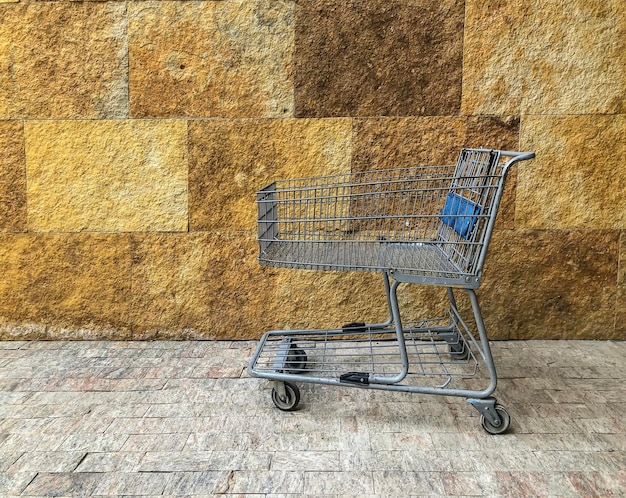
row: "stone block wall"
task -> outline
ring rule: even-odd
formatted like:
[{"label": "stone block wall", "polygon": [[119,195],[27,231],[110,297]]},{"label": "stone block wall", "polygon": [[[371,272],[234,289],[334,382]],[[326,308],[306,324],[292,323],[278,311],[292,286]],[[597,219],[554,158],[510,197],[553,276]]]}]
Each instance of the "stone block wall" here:
[{"label": "stone block wall", "polygon": [[[621,0],[349,0],[66,1],[0,0],[0,339],[53,339],[258,338],[267,328],[336,326],[355,320],[376,320],[386,313],[379,275],[261,269],[257,263],[254,192],[274,179],[365,170],[380,167],[451,163],[464,145],[536,151],[537,159],[517,166],[510,177],[479,293],[490,335],[497,339],[538,338],[624,338],[626,321],[626,3]],[[400,301],[417,315],[438,314],[446,299],[441,289],[413,287],[403,290]]]}]

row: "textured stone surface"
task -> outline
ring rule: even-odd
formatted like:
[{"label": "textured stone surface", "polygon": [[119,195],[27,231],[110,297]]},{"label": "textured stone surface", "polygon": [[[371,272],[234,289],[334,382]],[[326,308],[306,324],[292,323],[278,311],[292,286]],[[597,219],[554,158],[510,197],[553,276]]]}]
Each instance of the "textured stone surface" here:
[{"label": "textured stone surface", "polygon": [[615,335],[623,339],[626,335],[626,231],[622,231],[620,237],[619,265],[617,287],[617,298],[615,314]]},{"label": "textured stone surface", "polygon": [[28,185],[28,220],[30,229],[36,231],[186,231],[188,226],[187,205],[187,125],[183,120],[158,121],[32,121],[25,124]]},{"label": "textured stone surface", "polygon": [[168,117],[184,116],[201,117],[277,117],[293,115],[293,86],[291,74],[291,65],[293,46],[293,2],[277,2],[269,0],[236,0],[225,2],[130,2],[129,7],[131,115],[135,117],[159,116]]},{"label": "textured stone surface", "polygon": [[626,113],[626,5],[623,1],[587,0],[525,0],[518,2],[501,1],[467,0],[466,5],[462,112],[466,114],[569,114]]},{"label": "textured stone surface", "polygon": [[4,339],[13,338],[8,327],[17,324],[24,333],[22,339],[40,339],[45,338],[66,339],[99,338],[114,337],[118,339],[129,338],[130,262],[129,236],[124,235],[106,234],[36,234],[0,234],[0,267],[4,270],[0,283],[0,336]]},{"label": "textured stone surface", "polygon": [[[420,165],[455,164],[462,147],[485,147],[506,150],[517,150],[519,143],[519,119],[514,117],[407,117],[405,118],[372,118],[355,120],[353,136],[353,170],[364,171],[380,168],[406,167]],[[514,228],[516,172],[517,168],[513,168],[508,177],[498,219],[499,227]]]},{"label": "textured stone surface", "polygon": [[26,227],[26,180],[24,158],[24,147],[23,126],[21,122],[7,121],[0,121],[0,232],[11,232],[24,231]]},{"label": "textured stone surface", "polygon": [[297,3],[295,33],[295,116],[313,117],[336,116],[407,115],[434,115],[457,114],[460,109],[464,10],[464,2],[456,0],[446,0],[442,2],[391,0],[350,1],[338,2],[331,0],[306,0]]},{"label": "textured stone surface", "polygon": [[485,277],[479,294],[489,336],[498,339],[533,339],[624,338],[614,327],[614,310],[616,306],[616,276],[618,269],[619,231],[607,230],[502,230],[495,232],[485,266]]},{"label": "textured stone surface", "polygon": [[[263,332],[274,329],[336,327],[354,321],[384,321],[387,316],[386,303],[381,277],[375,274],[297,271],[259,267],[257,260],[258,247],[251,233],[197,233],[187,234],[138,234],[132,236],[133,269],[132,274],[133,295],[132,306],[133,337],[137,339],[192,338],[215,339],[258,339]],[[400,293],[400,301],[407,311],[407,319],[441,314],[444,295],[439,289],[414,288]]]},{"label": "textured stone surface", "polygon": [[14,5],[10,4],[0,6],[0,118],[119,118],[128,116],[128,91],[126,5],[122,2],[26,2]]},{"label": "textured stone surface", "polygon": [[536,151],[536,159],[519,170],[517,196],[517,220],[520,227],[543,228],[626,228],[626,178],[623,160],[626,155],[626,115],[612,116],[568,116],[564,117],[530,116],[523,118],[520,134],[521,145],[524,149]]},{"label": "textured stone surface", "polygon": [[256,244],[251,234],[205,233],[189,234],[149,234],[132,236],[133,268],[132,274],[133,286],[132,312],[134,337],[138,339],[153,338],[204,338],[208,339],[225,338],[257,338],[271,319],[271,310],[277,306],[269,300],[274,284],[271,270],[262,270],[256,262]]},{"label": "textured stone surface", "polygon": [[190,230],[256,230],[257,211],[254,193],[273,181],[286,178],[296,178],[350,172],[351,121],[347,119],[300,120],[276,120],[193,121],[189,123],[190,157],[189,191],[190,197]]}]

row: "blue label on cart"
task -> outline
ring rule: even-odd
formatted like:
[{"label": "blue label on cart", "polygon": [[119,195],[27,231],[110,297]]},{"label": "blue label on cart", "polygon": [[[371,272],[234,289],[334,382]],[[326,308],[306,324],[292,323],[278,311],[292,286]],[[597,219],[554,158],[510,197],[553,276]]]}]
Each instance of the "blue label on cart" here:
[{"label": "blue label on cart", "polygon": [[450,192],[448,195],[444,206],[440,214],[442,221],[455,230],[462,238],[469,239],[475,224],[481,211],[481,206],[455,193]]}]

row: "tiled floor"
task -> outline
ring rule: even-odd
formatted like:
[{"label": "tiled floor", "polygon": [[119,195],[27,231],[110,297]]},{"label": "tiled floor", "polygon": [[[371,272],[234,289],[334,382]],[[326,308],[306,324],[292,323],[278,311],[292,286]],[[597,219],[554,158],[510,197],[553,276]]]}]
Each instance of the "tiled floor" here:
[{"label": "tiled floor", "polygon": [[512,416],[512,431],[506,435],[492,436],[481,430],[477,411],[460,399],[301,384],[302,398],[299,411],[284,414],[272,406],[269,382],[248,377],[244,370],[256,344],[245,342],[0,342],[0,496],[241,495],[252,497],[314,496],[626,496],[626,342],[535,341],[493,343],[500,379],[497,395]]}]

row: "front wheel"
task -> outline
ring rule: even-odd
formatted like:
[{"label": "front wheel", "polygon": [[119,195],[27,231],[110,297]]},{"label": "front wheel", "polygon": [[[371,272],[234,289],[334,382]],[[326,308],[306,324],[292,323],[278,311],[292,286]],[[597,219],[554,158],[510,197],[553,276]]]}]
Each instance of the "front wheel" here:
[{"label": "front wheel", "polygon": [[284,411],[294,411],[298,406],[300,399],[300,393],[298,387],[293,384],[284,382],[285,393],[284,397],[279,394],[276,388],[272,388],[272,401],[279,410]]},{"label": "front wheel", "polygon": [[483,416],[481,418],[481,424],[484,430],[490,434],[496,435],[501,434],[505,432],[509,429],[511,421],[510,416],[506,410],[502,405],[495,405],[495,410],[499,417],[501,422],[500,425],[496,426],[491,423]]}]

